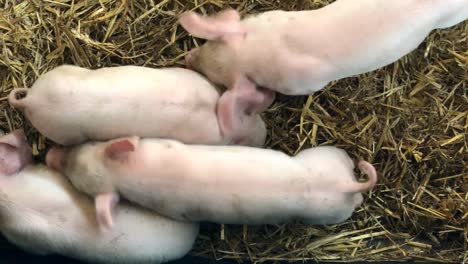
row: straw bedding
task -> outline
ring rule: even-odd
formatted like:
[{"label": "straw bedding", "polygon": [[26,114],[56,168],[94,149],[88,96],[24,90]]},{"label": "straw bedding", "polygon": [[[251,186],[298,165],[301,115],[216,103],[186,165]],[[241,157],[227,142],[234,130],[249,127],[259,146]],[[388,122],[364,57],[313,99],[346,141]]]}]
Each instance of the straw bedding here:
[{"label": "straw bedding", "polygon": [[[292,155],[303,149],[320,145],[333,145],[343,148],[355,159],[364,159],[373,163],[379,171],[379,185],[366,195],[363,206],[357,210],[350,220],[340,225],[312,226],[298,223],[275,226],[227,226],[204,224],[198,240],[191,254],[213,258],[247,259],[259,262],[267,260],[339,260],[347,262],[360,260],[385,261],[408,259],[459,263],[468,259],[468,183],[467,160],[468,100],[467,96],[468,74],[468,23],[464,22],[449,29],[434,31],[418,49],[393,64],[373,72],[333,82],[325,89],[310,96],[294,97],[280,96],[275,103],[264,115],[269,134],[267,147],[280,150]],[[46,1],[32,0],[22,1],[0,0],[0,128],[9,131],[16,128],[24,128],[33,147],[35,158],[40,162],[50,143],[37,133],[20,113],[10,108],[5,97],[13,87],[30,87],[40,74],[65,63],[91,68],[122,65],[138,65],[150,67],[183,66],[183,57],[188,50],[203,42],[192,38],[175,22],[182,11],[196,8],[200,12],[211,13],[229,6],[241,10],[242,14],[260,12],[274,9],[295,10],[316,9],[332,1],[308,0],[268,1],[264,0],[207,1],[166,0],[140,1],[120,0]]]}]

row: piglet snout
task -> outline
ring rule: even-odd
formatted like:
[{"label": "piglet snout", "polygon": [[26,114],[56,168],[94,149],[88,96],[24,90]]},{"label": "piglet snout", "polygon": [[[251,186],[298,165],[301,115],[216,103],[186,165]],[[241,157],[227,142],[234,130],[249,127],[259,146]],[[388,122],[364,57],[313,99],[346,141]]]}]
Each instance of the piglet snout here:
[{"label": "piglet snout", "polygon": [[65,154],[66,152],[64,148],[60,147],[54,146],[47,152],[46,159],[46,163],[48,167],[58,171],[63,171],[64,166]]}]

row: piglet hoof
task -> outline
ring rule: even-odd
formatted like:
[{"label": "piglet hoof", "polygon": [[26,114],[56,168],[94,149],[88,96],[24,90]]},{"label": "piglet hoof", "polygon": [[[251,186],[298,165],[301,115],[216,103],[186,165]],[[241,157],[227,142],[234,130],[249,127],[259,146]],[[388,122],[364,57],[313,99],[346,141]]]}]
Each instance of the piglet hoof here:
[{"label": "piglet hoof", "polygon": [[25,107],[24,100],[26,98],[29,91],[29,89],[27,88],[16,88],[12,90],[9,95],[8,98],[9,103],[15,108],[19,108],[20,109]]}]

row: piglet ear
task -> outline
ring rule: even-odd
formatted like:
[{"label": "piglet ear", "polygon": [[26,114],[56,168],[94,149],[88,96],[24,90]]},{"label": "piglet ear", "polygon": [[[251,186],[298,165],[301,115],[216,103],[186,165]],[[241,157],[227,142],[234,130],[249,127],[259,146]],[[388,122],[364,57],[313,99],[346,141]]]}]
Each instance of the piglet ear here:
[{"label": "piglet ear", "polygon": [[32,158],[32,152],[30,147],[28,144],[25,136],[23,130],[16,130],[8,134],[0,137],[0,174],[5,175],[10,175],[18,172],[25,166],[31,162]]},{"label": "piglet ear", "polygon": [[105,232],[110,231],[113,227],[113,220],[112,213],[114,208],[119,201],[119,197],[117,193],[113,192],[105,193],[100,194],[95,197],[95,203],[96,215],[98,224],[101,231]]},{"label": "piglet ear", "polygon": [[[246,77],[241,77],[237,77],[233,85],[228,91],[224,92],[218,101],[217,108],[218,121],[223,135],[236,141],[236,138],[239,138],[239,131],[242,131],[246,127],[253,125],[257,120],[256,114],[266,110],[273,102],[275,95],[273,91],[266,89],[258,89],[254,83]],[[250,135],[241,135],[245,137]]]},{"label": "piglet ear", "polygon": [[135,151],[138,143],[139,141],[139,137],[130,137],[126,138],[122,138],[111,141],[107,147],[105,148],[105,152],[107,157],[113,160],[118,160],[123,161],[127,159],[131,153]]},{"label": "piglet ear", "polygon": [[193,12],[184,12],[179,18],[179,23],[193,36],[209,40],[221,40],[228,41],[232,38],[238,36],[244,36],[246,32],[243,28],[240,22],[240,17],[238,11],[231,9],[230,9],[219,12],[218,14],[211,16],[202,16]]}]

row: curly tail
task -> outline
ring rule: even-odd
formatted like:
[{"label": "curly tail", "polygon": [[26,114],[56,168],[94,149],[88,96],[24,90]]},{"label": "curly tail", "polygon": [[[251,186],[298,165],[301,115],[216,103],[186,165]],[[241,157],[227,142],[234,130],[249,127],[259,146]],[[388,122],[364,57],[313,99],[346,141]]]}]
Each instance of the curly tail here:
[{"label": "curly tail", "polygon": [[9,103],[15,108],[21,109],[25,108],[26,104],[25,105],[25,100],[27,97],[29,90],[28,88],[16,88],[12,90],[9,95],[8,98]]},{"label": "curly tail", "polygon": [[358,165],[360,170],[365,173],[368,177],[368,181],[366,182],[357,182],[350,184],[345,184],[347,185],[342,188],[348,192],[364,192],[369,190],[373,188],[377,182],[377,172],[374,166],[368,162],[364,161],[360,161]]}]

